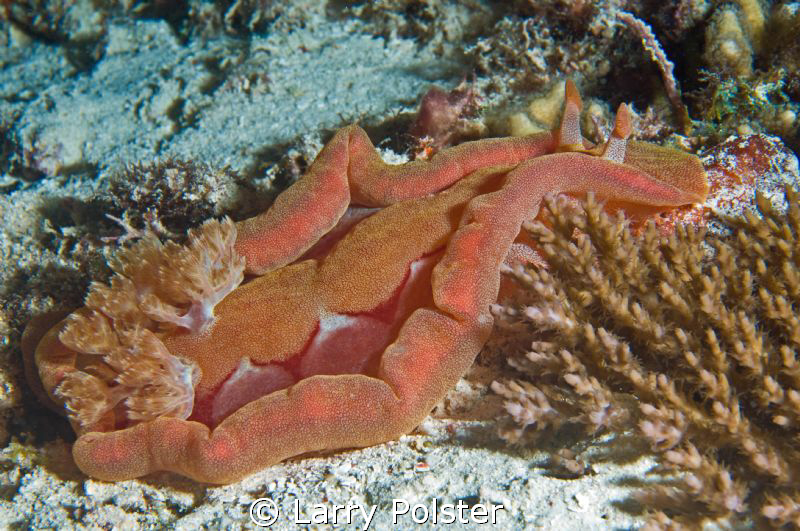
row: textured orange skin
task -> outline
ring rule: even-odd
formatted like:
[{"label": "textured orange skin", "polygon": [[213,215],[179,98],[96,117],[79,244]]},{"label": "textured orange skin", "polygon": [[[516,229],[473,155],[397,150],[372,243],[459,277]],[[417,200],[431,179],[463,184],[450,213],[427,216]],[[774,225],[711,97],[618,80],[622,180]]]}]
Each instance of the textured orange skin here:
[{"label": "textured orange skin", "polygon": [[[700,162],[691,155],[642,143],[629,143],[624,163],[616,163],[586,152],[557,152],[571,139],[587,145],[573,127],[523,138],[490,139],[462,144],[426,160],[395,166],[385,165],[362,129],[352,125],[337,132],[303,177],[283,193],[266,213],[238,223],[237,251],[246,257],[248,273],[263,276],[238,288],[216,307],[212,332],[200,337],[175,336],[163,339],[172,352],[197,360],[204,372],[198,389],[213,389],[244,354],[261,363],[289,357],[323,312],[356,313],[376,307],[400,283],[410,261],[441,247],[445,249],[431,276],[429,293],[420,295],[421,306],[406,318],[392,343],[387,346],[373,375],[316,375],[245,405],[212,429],[198,422],[163,417],[113,432],[113,419],[79,431],[73,452],[76,463],[88,475],[110,481],[134,478],[165,469],[208,483],[229,483],[272,464],[306,452],[366,446],[388,441],[412,430],[467,370],[489,336],[493,322],[488,306],[496,301],[500,283],[500,267],[524,220],[535,217],[544,194],[553,193],[583,194],[589,191],[620,206],[658,210],[704,200],[708,187]],[[59,324],[40,340],[35,356],[44,389],[51,394],[65,371],[74,370],[75,357],[58,341]],[[359,224],[322,260],[296,262],[311,246],[332,229],[351,204],[383,209]],[[574,87],[568,87],[567,114],[581,108]],[[290,318],[282,294],[293,296]]]}]

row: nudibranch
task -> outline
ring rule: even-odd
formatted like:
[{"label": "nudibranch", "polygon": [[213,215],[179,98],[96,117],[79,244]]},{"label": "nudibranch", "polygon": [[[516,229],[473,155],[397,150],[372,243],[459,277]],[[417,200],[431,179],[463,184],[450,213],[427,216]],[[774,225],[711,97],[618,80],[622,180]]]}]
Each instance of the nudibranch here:
[{"label": "nudibranch", "polygon": [[469,368],[494,326],[489,307],[498,299],[501,267],[518,238],[522,222],[535,217],[546,193],[593,194],[623,208],[657,211],[704,200],[708,187],[704,170],[696,156],[630,139],[631,123],[628,107],[620,105],[609,141],[595,146],[582,137],[579,125],[581,101],[574,84],[567,82],[564,115],[557,130],[525,137],[488,139],[460,144],[425,160],[390,166],[383,162],[364,131],[355,125],[338,130],[303,177],[282,193],[265,213],[237,223],[211,220],[192,232],[186,245],[162,242],[150,235],[119,253],[111,263],[114,275],[109,284],[93,283],[83,306],[44,332],[30,325],[24,338],[43,397],[66,413],[78,436],[72,452],[79,469],[102,480],[124,480],[164,469],[209,483],[228,483],[282,460],[309,452],[368,446],[394,439],[414,429]]}]

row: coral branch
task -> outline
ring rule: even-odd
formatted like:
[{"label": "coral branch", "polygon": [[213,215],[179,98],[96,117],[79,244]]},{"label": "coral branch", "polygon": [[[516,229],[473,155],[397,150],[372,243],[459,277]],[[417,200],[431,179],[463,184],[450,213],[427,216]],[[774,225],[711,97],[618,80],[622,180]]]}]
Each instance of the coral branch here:
[{"label": "coral branch", "polygon": [[[761,194],[756,201],[760,214],[724,220],[737,233],[732,237],[707,237],[704,231],[680,226],[667,238],[659,234],[652,223],[636,238],[621,219],[612,220],[590,196],[579,214],[565,208],[564,202],[548,201],[542,221],[524,225],[548,262],[548,269],[510,270],[524,288],[506,305],[492,307],[499,323],[517,336],[516,342],[534,346],[510,364],[527,377],[492,386],[505,399],[513,426],[500,432],[514,442],[544,425],[557,427],[568,422],[581,422],[590,430],[629,427],[632,419],[665,467],[683,472],[681,486],[658,488],[641,498],[655,510],[653,526],[679,522],[732,520],[749,511],[779,525],[797,521],[797,487],[800,482],[800,385],[798,356],[797,269],[800,264],[800,204],[797,192],[787,187],[788,214],[779,214]],[[624,396],[637,397],[639,408],[628,406]]]},{"label": "coral branch", "polygon": [[669,60],[650,26],[643,21],[626,12],[619,12],[616,17],[621,21],[640,38],[645,49],[656,63],[661,73],[667,95],[678,116],[679,122],[687,135],[691,127],[691,121],[686,107],[681,98],[681,93],[676,79],[674,75],[674,64]]}]

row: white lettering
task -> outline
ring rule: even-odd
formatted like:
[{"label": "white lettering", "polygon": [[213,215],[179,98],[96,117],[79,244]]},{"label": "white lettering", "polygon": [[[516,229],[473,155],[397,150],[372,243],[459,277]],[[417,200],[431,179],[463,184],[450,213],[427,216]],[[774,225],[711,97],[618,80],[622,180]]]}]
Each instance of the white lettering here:
[{"label": "white lettering", "polygon": [[499,510],[505,510],[505,508],[503,504],[493,505],[495,504],[490,504],[491,518],[491,523],[495,525],[497,518],[496,512]]},{"label": "white lettering", "polygon": [[327,507],[322,504],[316,504],[312,506],[311,523],[320,524],[327,524],[329,516]]},{"label": "white lettering", "polygon": [[377,505],[371,505],[371,509],[368,514],[364,506],[359,505],[359,510],[360,510],[365,521],[364,531],[368,530],[370,526],[376,510]]},{"label": "white lettering", "polygon": [[446,524],[451,524],[455,522],[455,518],[454,505],[452,504],[442,504],[441,509],[441,523]]},{"label": "white lettering", "polygon": [[469,523],[463,513],[463,510],[468,508],[468,505],[462,500],[458,500],[457,505],[456,503],[456,508],[458,512],[458,522],[464,524]]},{"label": "white lettering", "polygon": [[[423,504],[418,504],[413,507],[412,513],[412,519],[415,523],[420,524],[427,522],[429,515],[428,510]],[[418,512],[420,509],[422,512],[422,516],[418,516]]]},{"label": "white lettering", "polygon": [[[338,505],[334,504],[333,506],[332,504],[332,513],[333,515],[332,522],[334,525],[338,524],[338,520],[339,516],[338,513],[340,509],[344,509],[346,507],[343,505]],[[350,523],[349,518],[348,516],[348,522],[346,523]]]},{"label": "white lettering", "polygon": [[[393,505],[392,514],[393,515],[392,522],[395,526],[398,522],[397,520],[399,515],[407,514],[410,507],[409,503],[404,500],[400,499],[393,499],[392,501]],[[403,509],[398,508],[403,505]]]},{"label": "white lettering", "polygon": [[488,512],[485,506],[481,504],[477,504],[472,507],[470,512],[472,521],[479,524],[484,524],[488,522]]},{"label": "white lettering", "polygon": [[293,504],[294,510],[294,524],[310,524],[312,520],[301,520],[300,513],[300,500],[296,499]]},{"label": "white lettering", "polygon": [[[502,504],[480,503],[470,506],[463,500],[459,500],[455,503],[444,503],[436,497],[428,503],[417,503],[412,505],[409,501],[402,499],[392,499],[392,525],[399,525],[402,515],[408,515],[413,523],[437,525],[458,523],[463,524],[497,524],[498,511],[507,510]],[[334,504],[315,504],[301,507],[301,500],[297,499],[293,501],[294,523],[300,525],[304,524],[327,525],[352,525],[356,523],[359,513],[363,520],[362,531],[369,531],[377,509],[377,505],[362,505],[352,501],[346,505]]]}]

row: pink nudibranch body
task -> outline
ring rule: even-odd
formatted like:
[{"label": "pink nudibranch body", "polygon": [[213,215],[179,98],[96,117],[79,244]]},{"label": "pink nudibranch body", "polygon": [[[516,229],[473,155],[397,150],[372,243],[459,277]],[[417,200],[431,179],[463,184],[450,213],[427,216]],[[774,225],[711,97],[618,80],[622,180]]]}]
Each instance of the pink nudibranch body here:
[{"label": "pink nudibranch body", "polygon": [[[352,125],[337,132],[304,175],[259,216],[235,224],[223,222],[194,235],[192,253],[204,253],[208,281],[187,273],[191,296],[166,283],[145,290],[136,287],[152,281],[143,266],[125,262],[116,265],[118,277],[110,287],[94,286],[85,306],[31,343],[43,390],[58,407],[67,407],[78,436],[72,452],[79,467],[92,477],[118,481],[165,469],[210,483],[228,483],[286,458],[308,452],[366,446],[388,441],[412,430],[467,370],[489,336],[493,321],[488,307],[497,300],[502,265],[525,220],[535,217],[544,195],[551,193],[584,194],[589,192],[623,207],[659,210],[704,200],[707,190],[706,176],[697,157],[674,150],[628,140],[631,117],[622,105],[610,141],[595,148],[580,135],[580,97],[568,81],[564,118],[556,131],[520,138],[487,139],[462,144],[439,153],[429,160],[394,166],[383,163],[364,131]],[[135,249],[165,276],[191,258],[161,258],[158,252],[180,254],[180,249],[151,242]],[[214,299],[213,311],[201,311],[192,323],[169,317],[190,307],[192,297]],[[131,370],[139,362],[165,383],[158,389]],[[239,286],[243,270],[252,278]]]}]

